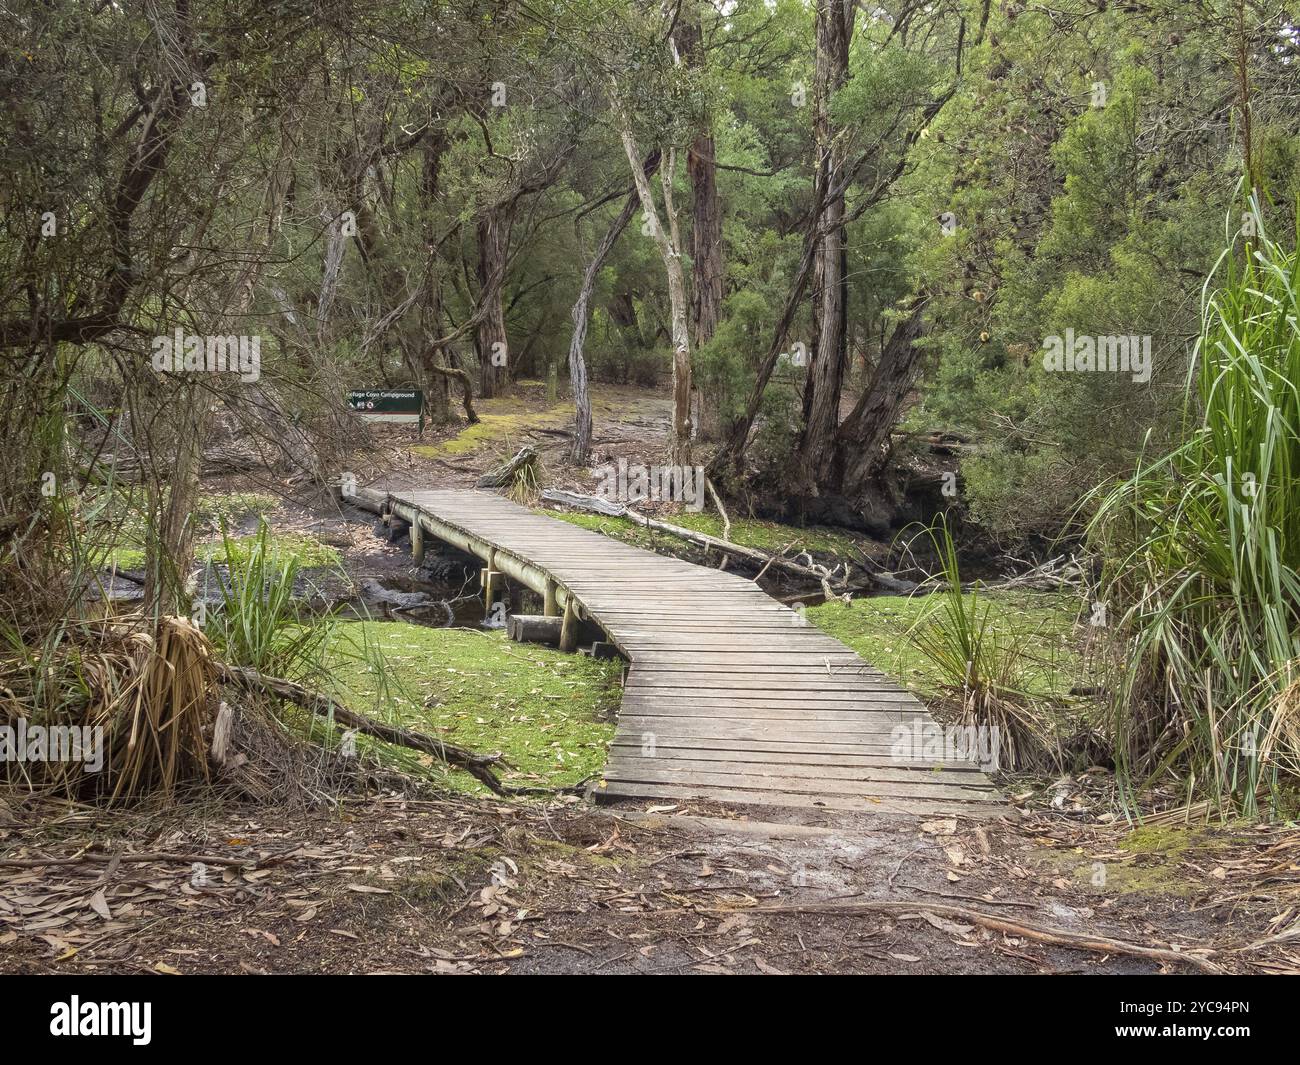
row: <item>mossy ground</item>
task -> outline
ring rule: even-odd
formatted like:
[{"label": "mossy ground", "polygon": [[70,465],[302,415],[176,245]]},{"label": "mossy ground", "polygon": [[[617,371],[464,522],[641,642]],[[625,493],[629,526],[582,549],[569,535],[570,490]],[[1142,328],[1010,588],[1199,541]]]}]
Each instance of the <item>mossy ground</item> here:
[{"label": "mossy ground", "polygon": [[[270,514],[279,504],[275,498],[264,493],[204,493],[195,511],[195,556],[198,561],[228,562],[226,546],[221,535],[221,529],[233,530],[249,519]],[[98,565],[126,570],[138,570],[145,565],[143,521],[127,499],[118,497],[107,502],[99,513],[99,523],[111,523],[112,542],[103,547],[97,546],[93,553],[103,560]],[[297,555],[303,568],[337,567],[341,560],[339,552],[310,535],[294,533],[278,533],[271,536],[273,545],[281,551]],[[255,537],[230,535],[231,554],[239,559]]]},{"label": "mossy ground", "polygon": [[[531,786],[568,786],[602,771],[619,697],[620,662],[562,653],[533,645],[511,643],[500,631],[430,628],[399,622],[360,622],[344,625],[328,666],[353,706],[369,713],[386,714],[375,666],[362,652],[366,644],[381,651],[392,710],[402,724],[482,753],[500,751],[514,768],[504,776],[512,784]],[[486,789],[462,772],[447,777],[450,786],[478,793]]]},{"label": "mossy ground", "polygon": [[[921,695],[938,695],[944,680],[942,670],[915,645],[909,635],[939,603],[929,596],[885,596],[857,599],[846,605],[839,601],[806,608],[807,619]],[[980,593],[978,601],[989,609],[989,632],[996,638],[1017,641],[1023,652],[1022,681],[1030,694],[1051,698],[1066,698],[1072,685],[1079,683],[1083,669],[1073,632],[1079,609],[1078,601],[1066,594],[992,591]]]},{"label": "mossy ground", "polygon": [[1038,861],[1088,890],[1107,895],[1147,894],[1187,898],[1203,892],[1219,863],[1218,854],[1237,851],[1242,841],[1229,829],[1182,825],[1137,827],[1116,842],[1116,850],[1091,856],[1081,847],[1065,851],[1045,848],[1039,852]]},{"label": "mossy ground", "polygon": [[[486,449],[508,452],[520,445],[524,432],[540,428],[566,428],[571,426],[574,418],[574,404],[571,398],[552,403],[546,400],[543,382],[517,381],[513,395],[476,400],[475,404],[480,420],[477,424],[467,425],[442,439],[409,447],[411,453],[419,457],[436,459],[468,455]],[[605,398],[594,399],[593,410],[596,414],[610,414],[618,409],[617,398]]]}]

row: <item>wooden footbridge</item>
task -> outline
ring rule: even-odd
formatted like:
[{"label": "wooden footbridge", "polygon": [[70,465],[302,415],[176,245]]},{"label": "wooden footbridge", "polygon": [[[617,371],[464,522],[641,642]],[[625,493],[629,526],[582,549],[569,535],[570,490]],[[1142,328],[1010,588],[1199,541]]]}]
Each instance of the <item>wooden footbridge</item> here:
[{"label": "wooden footbridge", "polygon": [[1006,813],[1007,806],[975,764],[935,757],[934,722],[916,698],[857,655],[760,590],[751,580],[646,551],[525,509],[495,494],[468,490],[384,491],[344,488],[346,498],[410,522],[413,551],[421,559],[428,535],[483,559],[489,596],[501,574],[542,594],[547,614],[563,616],[561,648],[573,651],[583,622],[595,622],[629,662],[619,720],[598,798],[708,799],[726,803],[928,814],[958,812],[976,816]]}]

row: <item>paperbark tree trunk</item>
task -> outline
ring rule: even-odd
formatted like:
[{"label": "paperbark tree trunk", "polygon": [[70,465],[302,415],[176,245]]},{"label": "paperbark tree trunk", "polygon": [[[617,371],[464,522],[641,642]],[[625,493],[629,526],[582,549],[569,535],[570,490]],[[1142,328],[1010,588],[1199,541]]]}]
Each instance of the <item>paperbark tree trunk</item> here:
[{"label": "paperbark tree trunk", "polygon": [[475,346],[480,362],[480,393],[484,398],[505,394],[509,387],[509,357],[503,301],[504,278],[514,210],[512,205],[504,208],[494,207],[483,212],[477,223],[479,297],[485,312],[477,327]]},{"label": "paperbark tree trunk", "polygon": [[[686,166],[692,192],[691,219],[692,224],[691,241],[692,265],[691,313],[692,339],[697,350],[712,338],[721,319],[724,276],[722,216],[716,182],[716,149],[710,115],[704,127],[698,131],[687,152]],[[676,37],[681,60],[688,67],[699,69],[705,66],[699,10],[693,1],[683,8]],[[704,439],[719,439],[725,431],[720,413],[724,397],[715,389],[700,393],[700,436]]]},{"label": "paperbark tree trunk", "polygon": [[[592,417],[586,365],[583,351],[588,323],[590,299],[599,273],[621,234],[635,213],[639,198],[635,189],[627,198],[619,214],[613,221],[586,266],[578,297],[572,310],[573,328],[568,358],[570,380],[575,402],[575,423],[574,440],[570,453],[571,460],[578,465],[587,465],[589,461],[592,432]],[[660,155],[656,150],[645,160],[644,169],[647,175],[653,174],[659,165]]]},{"label": "paperbark tree trunk", "polygon": [[854,409],[839,428],[836,438],[838,459],[831,474],[836,486],[845,498],[856,504],[861,503],[874,492],[874,484],[888,457],[886,446],[893,428],[897,424],[908,395],[915,384],[921,368],[921,351],[917,344],[923,333],[923,304],[918,300],[908,317],[896,325],[884,347],[869,387],[864,391]]},{"label": "paperbark tree trunk", "polygon": [[660,176],[667,226],[661,221],[636,141],[629,124],[625,124],[621,136],[641,205],[664,263],[668,282],[671,329],[674,409],[670,445],[670,462],[675,465],[690,465],[692,426],[692,373],[687,296],[681,257],[681,246],[671,188],[674,154],[670,149]]}]

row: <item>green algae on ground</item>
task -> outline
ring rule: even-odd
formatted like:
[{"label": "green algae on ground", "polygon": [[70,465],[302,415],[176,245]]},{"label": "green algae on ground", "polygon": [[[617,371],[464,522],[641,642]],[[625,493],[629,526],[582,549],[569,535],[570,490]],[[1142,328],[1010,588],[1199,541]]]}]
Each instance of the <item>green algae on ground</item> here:
[{"label": "green algae on ground", "polygon": [[[225,561],[219,534],[223,523],[230,528],[250,516],[264,516],[277,508],[280,502],[268,494],[251,492],[212,493],[201,494],[194,511],[194,525],[198,539],[195,552],[197,559]],[[92,554],[97,565],[131,571],[143,568],[145,561],[145,525],[142,515],[124,490],[117,489],[94,501],[96,515],[91,524],[111,523],[112,543],[106,550],[96,550]],[[302,551],[310,561],[303,561],[304,566],[333,565],[339,561],[338,553],[308,536],[287,535],[275,539],[284,550]],[[245,546],[253,538],[240,538],[237,542]],[[92,527],[89,536],[94,542],[96,534]]]},{"label": "green algae on ground", "polygon": [[[302,569],[340,566],[342,560],[339,551],[308,534],[291,533],[270,533],[269,542],[272,551],[296,557]],[[196,545],[195,554],[199,560],[220,563],[238,562],[246,558],[248,550],[257,541],[255,536],[229,538],[229,550],[222,538]]]},{"label": "green algae on ground", "polygon": [[[380,679],[360,651],[367,642],[381,652],[386,674],[382,679],[391,694],[396,714],[402,725],[482,753],[501,752],[513,768],[502,775],[513,784],[528,786],[568,786],[602,771],[618,702],[621,664],[508,641],[502,632],[430,628],[399,622],[358,622],[345,625],[328,665],[350,705],[363,712],[380,714]],[[447,777],[450,786],[477,793],[487,790],[462,772]]]},{"label": "green algae on ground", "polygon": [[[852,648],[873,665],[893,675],[920,695],[936,695],[942,690],[943,672],[914,643],[908,634],[936,604],[932,598],[918,595],[859,598],[847,604],[837,601],[807,608],[805,617],[816,626]],[[1079,604],[1072,596],[1055,593],[987,591],[980,594],[980,601],[989,607],[991,633],[1019,639],[1024,652],[1024,682],[1030,694],[1059,699],[1067,697],[1071,687],[1080,681],[1082,666],[1073,635]]]},{"label": "green algae on ground", "polygon": [[1217,865],[1215,853],[1233,849],[1232,829],[1179,825],[1154,825],[1135,828],[1116,843],[1117,856],[1113,852],[1088,860],[1083,848],[1071,848],[1068,852],[1044,847],[1035,859],[1060,875],[1095,893],[1103,895],[1149,894],[1184,898],[1193,896],[1205,890],[1207,877]]}]

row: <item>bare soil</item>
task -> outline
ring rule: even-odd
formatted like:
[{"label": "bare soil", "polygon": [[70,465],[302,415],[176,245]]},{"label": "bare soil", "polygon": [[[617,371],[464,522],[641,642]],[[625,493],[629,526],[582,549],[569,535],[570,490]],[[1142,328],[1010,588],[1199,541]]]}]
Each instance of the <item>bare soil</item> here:
[{"label": "bare soil", "polygon": [[122,813],[31,801],[0,805],[0,971],[16,973],[961,973],[1148,973],[1196,969],[1092,950],[1064,949],[925,911],[886,914],[760,913],[763,906],[889,899],[954,905],[1019,922],[1195,954],[1230,972],[1300,971],[1300,945],[1294,936],[1266,943],[1294,914],[1300,886],[1300,838],[1279,828],[1211,832],[1213,846],[1174,860],[1157,890],[1108,890],[1067,869],[1143,864],[1150,856],[1120,850],[1123,829],[1084,829],[1063,816],[1040,816],[1021,823],[858,815],[832,824],[767,810],[751,819],[719,807],[592,807],[578,800],[541,804],[445,796],[423,799],[389,795],[347,801],[334,810],[291,812],[214,804]]}]

